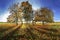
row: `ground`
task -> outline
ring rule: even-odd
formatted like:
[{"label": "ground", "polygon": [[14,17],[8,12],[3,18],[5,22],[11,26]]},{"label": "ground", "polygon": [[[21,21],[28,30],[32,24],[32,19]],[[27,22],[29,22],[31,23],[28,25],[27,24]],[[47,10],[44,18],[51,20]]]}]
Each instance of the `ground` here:
[{"label": "ground", "polygon": [[21,27],[21,24],[17,25],[14,23],[0,23],[0,40],[60,40],[60,30],[59,32],[60,28],[60,25],[53,24],[53,26],[50,22],[50,24],[43,25],[39,23],[33,24],[35,25],[29,24],[27,24],[23,23]]}]

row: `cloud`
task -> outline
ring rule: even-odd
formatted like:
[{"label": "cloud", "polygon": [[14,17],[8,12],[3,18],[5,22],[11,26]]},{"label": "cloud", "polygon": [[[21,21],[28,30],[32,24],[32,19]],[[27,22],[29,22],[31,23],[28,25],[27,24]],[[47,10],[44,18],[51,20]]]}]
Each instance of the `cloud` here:
[{"label": "cloud", "polygon": [[60,22],[60,20],[58,19],[54,19],[55,22]]},{"label": "cloud", "polygon": [[58,17],[54,17],[54,21],[56,22],[60,22],[60,18]]},{"label": "cloud", "polygon": [[6,11],[4,14],[0,15],[0,22],[7,22],[7,18],[10,14],[9,11]]}]

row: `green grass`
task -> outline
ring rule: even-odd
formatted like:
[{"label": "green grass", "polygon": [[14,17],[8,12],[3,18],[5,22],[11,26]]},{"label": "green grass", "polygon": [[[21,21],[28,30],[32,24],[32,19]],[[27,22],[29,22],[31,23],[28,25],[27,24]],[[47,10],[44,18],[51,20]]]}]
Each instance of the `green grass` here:
[{"label": "green grass", "polygon": [[58,29],[60,28],[60,25],[53,25],[49,27],[53,28]]}]

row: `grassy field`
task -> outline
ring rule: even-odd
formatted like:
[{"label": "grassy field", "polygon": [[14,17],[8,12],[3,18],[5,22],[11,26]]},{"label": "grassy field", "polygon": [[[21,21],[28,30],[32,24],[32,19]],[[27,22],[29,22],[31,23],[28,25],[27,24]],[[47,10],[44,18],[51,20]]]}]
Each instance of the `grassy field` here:
[{"label": "grassy field", "polygon": [[[10,33],[6,35],[6,36],[1,39],[2,34],[3,36],[4,31],[7,31],[12,28],[16,27],[16,24],[14,23],[0,23],[0,40],[60,40],[60,30],[59,32],[60,28],[60,23],[50,23],[43,25],[41,23],[37,23],[33,25],[31,24],[28,26],[28,24],[24,24]],[[27,27],[29,28],[25,28],[24,30],[23,25],[24,27],[29,26]],[[20,29],[20,27],[21,27],[21,28]]]},{"label": "grassy field", "polygon": [[0,28],[4,28],[2,29],[6,28],[13,27],[17,25],[14,23],[0,23]]},{"label": "grassy field", "polygon": [[[43,27],[47,26],[53,28],[60,28],[60,22],[57,22],[53,23],[45,23],[45,26]],[[43,24],[41,23],[36,23],[36,25],[41,26]]]},{"label": "grassy field", "polygon": [[[17,25],[14,23],[10,23],[4,22],[0,22],[0,28],[5,28],[12,27],[13,25],[13,27]],[[56,23],[58,22],[54,23],[46,23],[45,25],[49,27],[56,28],[60,28],[60,23]],[[43,24],[41,23],[37,23],[34,25],[40,26]]]}]

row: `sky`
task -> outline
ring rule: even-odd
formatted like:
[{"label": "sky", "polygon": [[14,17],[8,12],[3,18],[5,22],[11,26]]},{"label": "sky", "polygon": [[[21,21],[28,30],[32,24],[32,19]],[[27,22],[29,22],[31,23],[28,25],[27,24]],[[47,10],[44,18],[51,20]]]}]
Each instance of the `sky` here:
[{"label": "sky", "polygon": [[[34,10],[38,9],[42,7],[46,7],[50,9],[54,12],[54,21],[56,22],[60,22],[60,0],[29,0],[29,2],[32,6]],[[25,0],[0,0],[0,22],[6,22],[7,21],[7,17],[11,14],[10,13],[8,8],[14,4],[14,3],[18,3],[19,2],[20,3],[24,1],[27,1]]]}]

